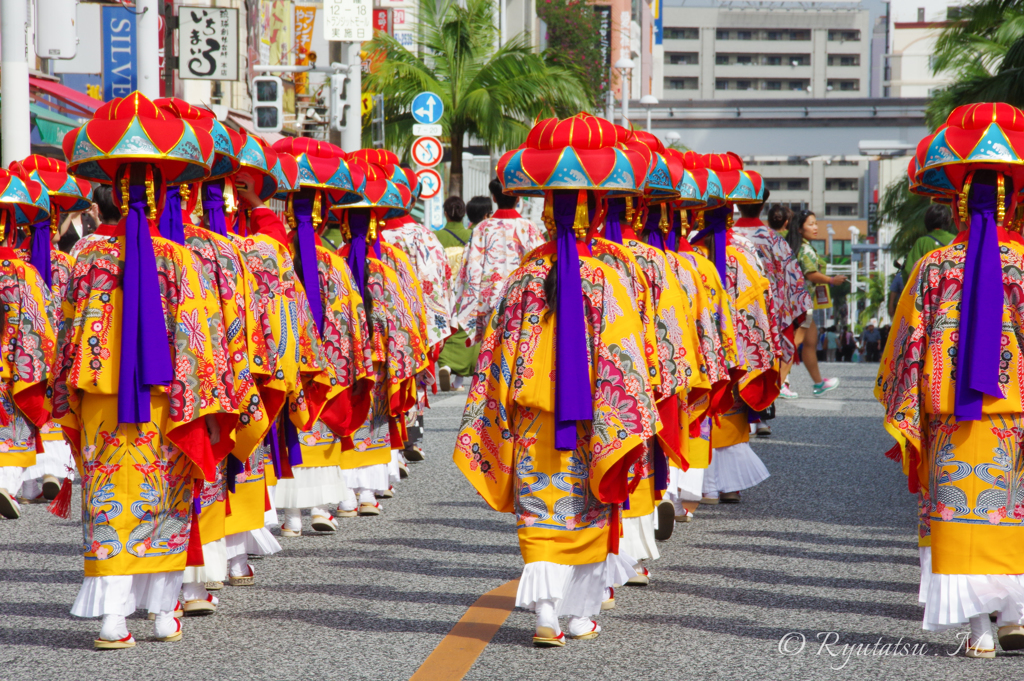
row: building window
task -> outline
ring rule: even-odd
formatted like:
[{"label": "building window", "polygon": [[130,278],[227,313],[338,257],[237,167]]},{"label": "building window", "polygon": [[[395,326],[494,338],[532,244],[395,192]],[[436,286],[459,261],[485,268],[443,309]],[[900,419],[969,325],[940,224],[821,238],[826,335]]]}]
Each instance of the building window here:
[{"label": "building window", "polygon": [[808,180],[799,178],[797,179],[790,179],[786,180],[786,189],[789,191],[806,191],[808,188]]},{"label": "building window", "polygon": [[716,90],[729,90],[729,81],[722,79],[716,79]]},{"label": "building window", "polygon": [[699,39],[699,28],[665,28],[665,38],[673,40],[695,40]]},{"label": "building window", "polygon": [[692,52],[681,53],[679,52],[667,52],[665,55],[665,64],[698,64],[698,53]]},{"label": "building window", "polygon": [[782,40],[784,39],[784,35],[782,31],[775,30],[773,31],[765,31],[765,39],[775,41]]},{"label": "building window", "polygon": [[740,65],[750,65],[753,63],[753,59],[752,55],[742,55],[736,55],[736,63]]},{"label": "building window", "polygon": [[860,55],[829,55],[828,57],[828,66],[860,66]]},{"label": "building window", "polygon": [[794,30],[789,32],[789,40],[794,41],[809,41],[811,38],[811,30]]},{"label": "building window", "polygon": [[731,62],[728,54],[716,54],[716,65],[727,65]]},{"label": "building window", "polygon": [[827,80],[827,86],[830,90],[849,91],[859,91],[859,80]]},{"label": "building window", "polygon": [[807,85],[808,81],[798,80],[794,81],[788,81],[788,89],[791,91],[802,91],[806,90]]},{"label": "building window", "polygon": [[747,80],[736,80],[736,90],[748,90],[752,89],[751,85],[751,81]]},{"label": "building window", "polygon": [[799,55],[789,55],[786,59],[787,63],[792,66],[806,66],[811,64],[810,55],[806,54],[801,54]]},{"label": "building window", "polygon": [[668,79],[668,85],[667,89],[676,90],[694,90],[698,89],[698,78],[675,78],[671,79]]},{"label": "building window", "polygon": [[836,217],[857,217],[859,213],[858,206],[857,204],[826,204],[825,211],[825,216]]},{"label": "building window", "polygon": [[830,179],[826,179],[826,191],[857,191],[859,187],[859,181],[855,178],[832,178]]},{"label": "building window", "polygon": [[828,30],[828,41],[839,41],[843,42],[852,41],[860,41],[860,30]]},{"label": "building window", "polygon": [[771,91],[782,91],[782,81],[765,81],[763,89]]},{"label": "building window", "polygon": [[767,180],[766,178],[765,183],[766,188],[772,191],[780,190],[780,180]]},{"label": "building window", "polygon": [[779,55],[766,55],[763,59],[763,65],[774,66],[778,66],[782,65],[782,57]]},{"label": "building window", "polygon": [[716,40],[730,40],[730,34],[729,30],[725,29],[716,29]]},{"label": "building window", "polygon": [[736,40],[753,40],[753,32],[748,30],[740,30],[736,32]]},{"label": "building window", "polygon": [[837,162],[836,161],[836,165],[841,166],[858,166],[860,165],[858,161],[841,160]]}]

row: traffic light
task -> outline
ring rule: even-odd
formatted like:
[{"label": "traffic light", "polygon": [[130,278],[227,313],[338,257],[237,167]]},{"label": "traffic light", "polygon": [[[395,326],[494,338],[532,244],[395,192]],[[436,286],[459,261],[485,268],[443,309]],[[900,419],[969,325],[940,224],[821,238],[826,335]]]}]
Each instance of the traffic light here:
[{"label": "traffic light", "polygon": [[255,132],[281,132],[283,125],[283,86],[280,78],[271,76],[255,76],[252,83],[253,100],[253,112],[252,116]]},{"label": "traffic light", "polygon": [[348,90],[351,89],[349,75],[338,73],[331,75],[330,84],[330,126],[333,131],[344,132],[351,119],[359,120],[359,110],[358,106],[353,112],[348,100]]}]

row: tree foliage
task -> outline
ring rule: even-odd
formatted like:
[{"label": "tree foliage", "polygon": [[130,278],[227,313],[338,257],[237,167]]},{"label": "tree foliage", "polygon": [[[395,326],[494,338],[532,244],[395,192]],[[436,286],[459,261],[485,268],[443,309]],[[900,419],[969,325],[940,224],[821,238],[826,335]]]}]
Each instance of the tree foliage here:
[{"label": "tree foliage", "polygon": [[592,6],[582,0],[545,0],[537,3],[537,16],[546,23],[547,37],[547,55],[551,62],[576,73],[590,95],[592,108],[602,108],[608,85],[609,70],[603,61],[600,43],[600,19]]},{"label": "tree foliage", "polygon": [[498,49],[494,0],[420,0],[415,52],[408,50],[392,37],[381,33],[365,47],[381,57],[375,71],[363,78],[364,90],[384,95],[387,146],[407,158],[413,135],[412,98],[427,90],[439,96],[444,103],[443,136],[451,148],[449,195],[462,195],[462,156],[465,134],[473,135],[494,149],[514,148],[523,142],[537,116],[568,116],[589,108],[589,98],[575,71],[551,63],[532,49],[527,35],[520,34]]}]

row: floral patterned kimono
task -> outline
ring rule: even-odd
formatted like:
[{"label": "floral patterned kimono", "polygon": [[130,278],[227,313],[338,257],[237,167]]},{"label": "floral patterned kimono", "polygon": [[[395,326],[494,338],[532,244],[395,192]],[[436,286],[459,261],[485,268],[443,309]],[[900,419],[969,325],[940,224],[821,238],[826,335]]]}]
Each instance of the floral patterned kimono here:
[{"label": "floral patterned kimono", "polygon": [[497,210],[493,216],[480,222],[474,229],[454,286],[455,317],[458,325],[467,331],[474,344],[481,342],[504,285],[510,274],[520,266],[526,254],[543,244],[545,239],[541,230],[513,209]]},{"label": "floral patterned kimono", "polygon": [[4,301],[0,339],[4,347],[14,349],[0,355],[0,488],[6,489],[12,497],[18,492],[25,469],[36,464],[36,453],[40,448],[39,435],[50,420],[50,399],[47,392],[47,383],[51,380],[58,346],[58,313],[51,293],[34,267],[18,257],[14,250],[4,247],[0,252],[0,293]]},{"label": "floral patterned kimono", "polygon": [[444,249],[432,231],[408,218],[408,222],[392,227],[389,220],[387,228],[380,233],[382,240],[403,252],[410,262],[421,288],[426,311],[428,344],[432,348],[440,343],[452,333],[454,300],[451,286],[452,274]]},{"label": "floral patterned kimono", "polygon": [[795,355],[794,335],[795,329],[813,306],[811,298],[807,291],[802,270],[787,242],[780,235],[756,218],[741,218],[735,222],[732,232],[744,238],[753,246],[764,268],[764,273],[770,282],[775,311],[780,331],[781,359],[782,363],[792,363]]},{"label": "floral patterned kimono", "polygon": [[[52,475],[59,479],[67,476],[67,467],[73,463],[70,448],[65,439],[60,425],[51,419],[38,430],[43,450],[36,455],[36,465],[26,469],[23,476],[26,481],[40,479],[45,475]],[[74,260],[71,256],[54,248],[50,253],[51,263],[51,284],[53,320],[54,328],[57,334],[57,356],[60,356],[60,346],[68,336],[61,303],[67,295],[69,289]],[[18,258],[28,264],[31,257],[30,249],[23,246],[15,250]]]},{"label": "floral patterned kimono", "polygon": [[[54,387],[54,414],[71,438],[82,478],[83,544],[86,577],[183,571],[192,527],[193,482],[216,479],[218,463],[235,447],[234,433],[239,418],[232,397],[230,363],[219,299],[199,278],[200,264],[187,249],[154,235],[153,244],[174,375],[170,386],[151,389],[151,421],[138,424],[118,424],[118,377],[121,335],[122,255],[125,238],[123,234],[91,243],[80,252],[73,271],[69,293],[63,304],[71,333],[61,355]],[[219,441],[213,445],[206,431],[213,420],[220,429]]]},{"label": "floral patterned kimono", "polygon": [[553,266],[554,241],[534,252],[526,263],[510,277],[483,341],[479,366],[465,411],[453,459],[474,487],[494,510],[516,514],[521,553],[527,565],[540,561],[576,566],[600,563],[617,552],[621,511],[616,502],[624,499],[628,490],[627,473],[644,451],[645,444],[660,428],[644,350],[644,329],[637,310],[616,271],[592,257],[580,256],[590,368],[594,383],[593,421],[577,422],[578,446],[574,453],[555,449],[554,381],[555,320],[547,313],[543,281]]},{"label": "floral patterned kimono", "polygon": [[[1024,352],[1024,239],[999,227],[998,232],[1003,292],[1001,350],[997,377],[1003,397],[983,396],[980,420],[960,420],[954,416],[959,333],[969,230],[962,232],[951,244],[928,253],[914,268],[900,299],[878,373],[875,395],[885,409],[884,426],[898,443],[888,455],[901,463],[911,492],[919,495],[919,544],[923,549],[921,594],[925,604],[924,629],[940,630],[961,624],[974,615],[967,588],[990,594],[994,603],[1007,591],[1019,611],[1024,605],[1024,542],[1020,541],[1024,525]],[[984,608],[984,617],[994,608]]]}]

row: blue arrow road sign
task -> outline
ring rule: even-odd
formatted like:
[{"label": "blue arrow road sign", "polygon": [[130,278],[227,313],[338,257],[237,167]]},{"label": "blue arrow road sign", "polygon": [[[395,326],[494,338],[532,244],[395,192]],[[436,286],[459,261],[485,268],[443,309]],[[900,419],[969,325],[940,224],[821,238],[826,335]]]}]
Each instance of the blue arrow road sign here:
[{"label": "blue arrow road sign", "polygon": [[414,99],[412,105],[412,113],[417,123],[428,125],[437,123],[442,117],[444,108],[442,100],[436,94],[428,92],[424,92],[417,95]]}]

